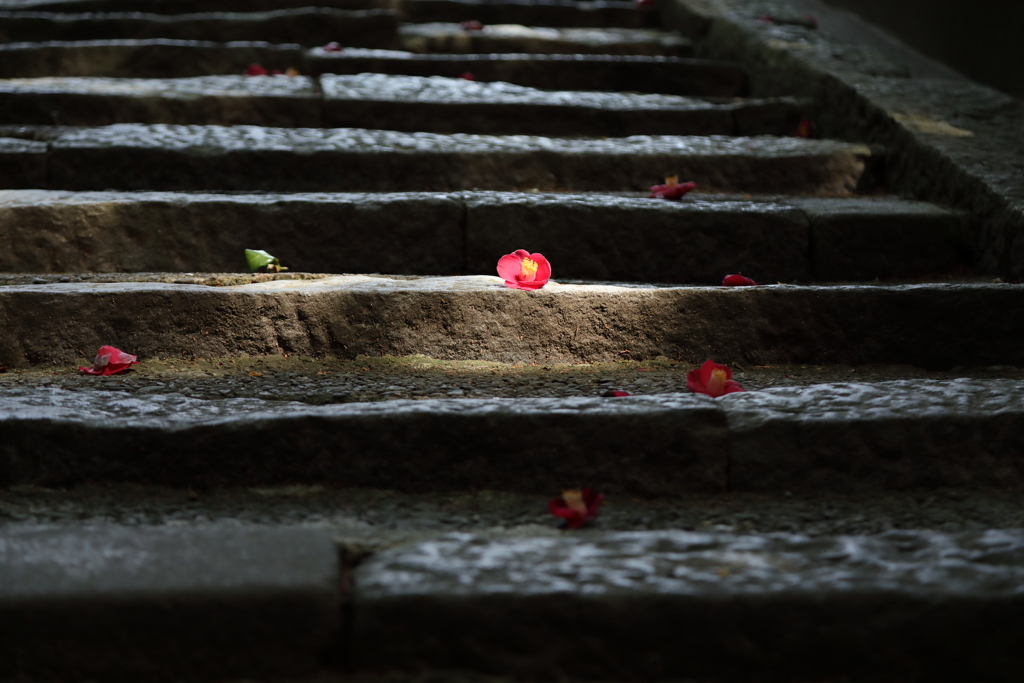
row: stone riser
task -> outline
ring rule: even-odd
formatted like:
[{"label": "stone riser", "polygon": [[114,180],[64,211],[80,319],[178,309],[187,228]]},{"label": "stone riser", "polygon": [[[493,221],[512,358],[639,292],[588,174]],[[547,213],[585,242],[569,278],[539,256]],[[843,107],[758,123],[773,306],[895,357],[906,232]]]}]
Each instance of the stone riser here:
[{"label": "stone riser", "polygon": [[156,39],[229,42],[236,41],[265,41],[271,43],[294,43],[311,47],[324,45],[332,41],[353,46],[373,48],[393,48],[398,46],[398,21],[394,13],[386,10],[352,11],[307,8],[302,10],[285,10],[261,13],[230,14],[216,13],[167,16],[135,13],[117,14],[60,14],[0,12],[0,43],[60,42],[128,39],[139,40]]},{"label": "stone riser", "polygon": [[519,134],[613,137],[644,134],[683,135],[794,135],[800,120],[809,116],[810,104],[792,99],[713,102],[675,96],[620,93],[550,92],[502,83],[471,82],[466,80],[363,74],[356,76],[343,76],[254,78],[245,76],[217,76],[187,79],[103,79],[79,78],[15,79],[0,81],[0,109],[7,124],[97,126],[125,123],[202,125],[246,125],[292,127],[348,127],[448,133]]},{"label": "stone riser", "polygon": [[848,364],[899,363],[938,368],[959,365],[1020,365],[1024,360],[1022,319],[1005,313],[1024,305],[1024,287],[1013,285],[923,285],[892,287],[854,286],[839,287],[681,288],[651,289],[552,284],[534,293],[506,289],[495,276],[393,280],[381,277],[347,276],[314,281],[286,281],[230,287],[141,283],[14,286],[0,288],[0,314],[4,319],[0,364],[15,366],[55,362],[69,365],[107,343],[143,356],[208,357],[291,353],[317,356],[408,355],[518,362],[566,363],[666,357],[698,363],[711,356],[719,362]]},{"label": "stone riser", "polygon": [[355,191],[548,190],[612,191],[645,190],[671,173],[698,182],[705,191],[848,195],[872,182],[868,167],[873,155],[867,146],[829,141],[763,137],[754,138],[646,136],[601,140],[506,136],[444,135],[357,129],[301,129],[123,124],[99,128],[31,130],[24,134],[47,142],[0,138],[0,160],[5,164],[31,164],[31,173],[7,171],[14,166],[0,166],[0,187],[72,190],[238,190],[312,192]]},{"label": "stone riser", "polygon": [[375,73],[417,76],[443,76],[457,78],[470,71],[478,81],[500,81],[549,90],[579,90],[620,91],[715,97],[739,97],[747,90],[743,71],[727,63],[666,57],[621,57],[597,55],[416,55],[404,52],[348,49],[338,54],[317,49],[306,51],[296,45],[273,45],[266,43],[217,43],[193,41],[150,40],[146,41],[125,40],[60,43],[24,43],[0,45],[0,74],[7,78],[74,77],[155,78],[197,77],[218,74],[242,74],[252,62],[283,71],[290,66],[311,75]]},{"label": "stone riser", "polygon": [[557,278],[667,283],[720,284],[725,274],[743,272],[763,282],[912,277],[945,273],[967,263],[960,216],[930,205],[894,200],[766,200],[754,203],[738,197],[689,198],[683,203],[605,195],[541,195],[496,193],[343,195],[192,195],[0,191],[0,272],[47,273],[88,272],[233,272],[242,267],[244,248],[266,249],[295,272],[377,272],[419,275],[448,275],[492,272],[497,256],[522,245],[545,254],[554,264]]},{"label": "stone riser", "polygon": [[630,55],[692,57],[694,53],[692,42],[673,33],[651,29],[582,29],[574,28],[558,29],[507,25],[485,26],[478,30],[466,30],[456,23],[403,24],[399,30],[399,41],[402,49],[417,53],[470,54],[519,53],[575,55],[581,54],[626,56]]}]

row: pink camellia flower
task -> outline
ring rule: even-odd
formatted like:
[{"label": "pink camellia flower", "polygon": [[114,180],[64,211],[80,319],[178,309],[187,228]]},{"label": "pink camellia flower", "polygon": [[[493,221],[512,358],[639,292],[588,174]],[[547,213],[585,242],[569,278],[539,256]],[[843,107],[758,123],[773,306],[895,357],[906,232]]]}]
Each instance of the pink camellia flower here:
[{"label": "pink camellia flower", "polygon": [[251,76],[265,76],[269,75],[268,71],[263,67],[259,64],[250,64],[244,73],[244,75]]},{"label": "pink camellia flower", "polygon": [[504,279],[507,287],[516,289],[533,290],[541,288],[549,281],[551,274],[550,264],[544,256],[538,253],[531,254],[524,250],[520,249],[513,253],[503,256],[497,264],[497,274]]},{"label": "pink camellia flower", "polygon": [[732,381],[732,372],[727,366],[718,364],[709,359],[698,369],[690,371],[687,375],[687,388],[694,393],[701,393],[716,398],[726,394],[746,391],[736,382]]},{"label": "pink camellia flower", "polygon": [[78,367],[80,371],[93,375],[112,375],[126,371],[133,365],[138,364],[137,356],[126,353],[112,346],[101,346],[95,358],[93,367]]},{"label": "pink camellia flower", "polygon": [[673,199],[678,199],[699,186],[694,182],[678,183],[678,176],[668,176],[664,185],[659,185],[651,186],[650,191],[650,198]]},{"label": "pink camellia flower", "polygon": [[567,528],[579,528],[589,521],[598,517],[600,505],[604,499],[605,495],[593,493],[589,487],[581,490],[570,490],[564,491],[561,497],[548,501],[548,508],[551,514],[565,519]]},{"label": "pink camellia flower", "polygon": [[745,286],[755,286],[759,284],[752,279],[744,276],[741,274],[734,274],[726,275],[723,280],[722,286],[730,287]]}]

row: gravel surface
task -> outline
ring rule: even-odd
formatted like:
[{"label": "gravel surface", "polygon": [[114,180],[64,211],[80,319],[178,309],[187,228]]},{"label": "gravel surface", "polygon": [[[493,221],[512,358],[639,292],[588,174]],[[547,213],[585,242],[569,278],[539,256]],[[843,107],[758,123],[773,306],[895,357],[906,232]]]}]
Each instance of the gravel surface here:
[{"label": "gravel surface", "polygon": [[[353,360],[271,356],[264,357],[184,360],[146,359],[125,374],[104,377],[83,375],[74,367],[61,367],[0,370],[0,391],[18,388],[53,387],[77,391],[125,391],[138,395],[179,393],[189,397],[213,400],[238,397],[296,401],[316,404],[435,398],[510,398],[595,396],[616,388],[636,395],[686,392],[686,373],[696,366],[665,359],[581,365],[514,365],[482,361],[442,361],[423,356],[373,358],[361,356]],[[800,365],[734,366],[734,378],[748,390],[847,381],[870,382],[905,379],[1003,378],[1024,380],[1024,370],[1014,367],[958,368],[948,371],[930,371],[903,365],[829,366]],[[92,365],[90,360],[80,359],[82,365]]]}]

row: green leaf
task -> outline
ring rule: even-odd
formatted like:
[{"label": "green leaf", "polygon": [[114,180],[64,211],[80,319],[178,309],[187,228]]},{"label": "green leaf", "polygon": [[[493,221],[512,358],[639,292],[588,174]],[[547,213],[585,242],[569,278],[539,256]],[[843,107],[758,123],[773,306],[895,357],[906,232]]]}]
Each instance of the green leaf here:
[{"label": "green leaf", "polygon": [[270,265],[280,266],[279,259],[262,250],[257,250],[245,249],[245,257],[249,268],[249,272],[256,272],[259,268]]}]

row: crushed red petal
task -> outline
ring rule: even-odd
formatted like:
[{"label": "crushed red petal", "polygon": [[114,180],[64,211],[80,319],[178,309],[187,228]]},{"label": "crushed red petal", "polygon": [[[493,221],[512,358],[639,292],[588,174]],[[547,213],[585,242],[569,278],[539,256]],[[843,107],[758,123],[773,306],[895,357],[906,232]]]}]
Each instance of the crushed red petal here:
[{"label": "crushed red petal", "polygon": [[593,493],[590,488],[585,488],[580,491],[586,508],[586,512],[570,509],[562,496],[548,501],[548,508],[550,513],[566,520],[566,528],[579,528],[599,516],[599,508],[605,497],[603,494]]},{"label": "crushed red petal", "polygon": [[620,390],[609,390],[601,394],[602,397],[627,397],[632,395],[628,392]]},{"label": "crushed red petal", "polygon": [[760,284],[750,278],[746,277],[741,274],[731,274],[725,276],[722,283],[722,286],[730,287],[743,286],[755,286]]},{"label": "crushed red petal", "polygon": [[468,20],[460,23],[459,25],[462,30],[473,31],[479,31],[483,29],[484,25],[480,21],[474,20]]},{"label": "crushed red petal", "polygon": [[98,351],[92,367],[79,367],[78,369],[88,374],[106,376],[120,373],[126,371],[133,365],[138,364],[136,356],[124,352],[112,346],[102,346]]},{"label": "crushed red petal", "polygon": [[322,50],[326,52],[342,52],[344,48],[338,43],[333,41],[322,47]]},{"label": "crushed red petal", "polygon": [[471,81],[475,81],[475,79],[474,75],[470,72],[465,72],[460,75],[460,78],[466,80]]},{"label": "crushed red petal", "polygon": [[251,76],[264,76],[268,75],[268,71],[263,67],[259,64],[250,64],[244,73],[244,75]]},{"label": "crushed red petal", "polygon": [[659,185],[651,186],[650,191],[651,193],[649,198],[674,199],[679,199],[699,186],[694,182],[678,183],[674,186],[664,185]]}]

